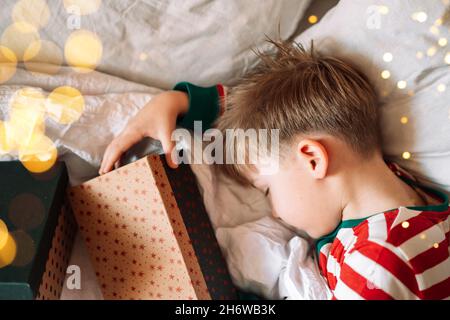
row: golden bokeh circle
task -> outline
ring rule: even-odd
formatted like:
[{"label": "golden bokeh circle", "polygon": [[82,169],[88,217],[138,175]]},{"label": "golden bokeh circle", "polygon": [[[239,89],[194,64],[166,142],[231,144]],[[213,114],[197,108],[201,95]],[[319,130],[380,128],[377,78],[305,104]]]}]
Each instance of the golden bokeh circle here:
[{"label": "golden bokeh circle", "polygon": [[85,102],[83,97],[81,93],[76,89],[72,87],[68,86],[64,86],[57,88],[50,93],[47,99],[46,105],[46,109],[47,113],[52,119],[61,124],[70,124],[78,120],[81,116],[84,110],[85,106]]},{"label": "golden bokeh circle", "polygon": [[57,151],[56,147],[51,139],[44,135],[32,135],[29,145],[23,146],[19,149],[19,159],[24,167],[29,171],[35,173],[42,173],[47,171],[51,169],[55,163],[57,159]]},{"label": "golden bokeh circle", "polygon": [[14,260],[16,256],[17,251],[15,242],[11,235],[10,235],[7,227],[3,220],[0,219],[0,268],[6,267],[11,264]]},{"label": "golden bokeh circle", "polygon": [[103,52],[103,47],[100,38],[95,33],[85,30],[79,30],[73,32],[66,41],[64,52],[65,58],[68,64],[76,71],[82,73],[86,73],[95,69],[101,60]]},{"label": "golden bokeh circle", "polygon": [[78,13],[81,15],[88,15],[94,13],[98,10],[102,3],[102,0],[64,0],[64,6],[69,13]]},{"label": "golden bokeh circle", "polygon": [[308,17],[308,22],[311,24],[316,24],[318,21],[318,17],[316,15],[312,15]]},{"label": "golden bokeh circle", "polygon": [[6,225],[2,219],[0,219],[0,250],[4,247],[7,241],[8,235],[9,235],[7,226]]},{"label": "golden bokeh circle", "polygon": [[50,41],[43,40],[41,41],[36,41],[30,44],[30,45],[26,50],[24,54],[24,58],[25,64],[26,69],[34,74],[48,74],[53,75],[57,73],[60,69],[63,62],[63,56],[62,49],[56,44]]},{"label": "golden bokeh circle", "polygon": [[0,269],[5,267],[13,263],[13,262],[16,257],[17,252],[17,248],[16,243],[13,237],[9,234],[7,236],[6,242],[4,246],[0,248]]},{"label": "golden bokeh circle", "polygon": [[12,50],[4,46],[0,46],[0,84],[2,84],[6,82],[13,77],[16,71],[17,63],[17,58]]},{"label": "golden bokeh circle", "polygon": [[33,88],[23,88],[15,93],[12,98],[10,104],[9,120],[6,124],[6,133],[8,138],[8,142],[11,148],[17,149],[28,145],[33,137],[42,136],[45,132],[45,97],[40,90]]},{"label": "golden bokeh circle", "polygon": [[50,10],[45,0],[19,0],[15,5],[12,12],[12,18],[14,22],[25,22],[30,24],[39,29],[46,26],[48,24],[50,17]]},{"label": "golden bokeh circle", "polygon": [[8,139],[7,133],[6,126],[4,122],[0,121],[0,155],[7,154],[11,152],[12,150],[12,148],[9,140]]},{"label": "golden bokeh circle", "polygon": [[0,40],[0,45],[8,48],[12,51],[19,61],[23,61],[24,54],[27,49],[33,42],[40,41],[40,37],[38,32],[36,28],[32,25],[26,22],[17,22],[11,25],[4,31]]}]

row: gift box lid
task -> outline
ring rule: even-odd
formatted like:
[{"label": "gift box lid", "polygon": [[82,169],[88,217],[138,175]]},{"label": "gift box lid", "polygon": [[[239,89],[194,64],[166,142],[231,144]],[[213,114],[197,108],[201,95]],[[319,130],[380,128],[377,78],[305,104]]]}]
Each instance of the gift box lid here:
[{"label": "gift box lid", "polygon": [[17,161],[10,162],[0,162],[0,224],[7,227],[9,235],[6,241],[1,244],[0,253],[0,299],[32,299],[36,296],[44,271],[60,211],[63,203],[68,181],[67,171],[64,163],[58,162],[49,171],[39,174],[32,173],[25,169],[21,163]]}]

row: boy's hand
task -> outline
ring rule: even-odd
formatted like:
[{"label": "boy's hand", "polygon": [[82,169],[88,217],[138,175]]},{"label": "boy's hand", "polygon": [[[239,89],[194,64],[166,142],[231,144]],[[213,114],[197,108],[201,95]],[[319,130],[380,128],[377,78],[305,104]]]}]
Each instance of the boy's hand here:
[{"label": "boy's hand", "polygon": [[110,171],[115,167],[118,167],[121,156],[131,147],[145,137],[149,137],[160,140],[168,163],[171,168],[175,168],[178,166],[171,160],[171,153],[176,144],[171,139],[171,133],[175,130],[177,118],[179,115],[187,112],[189,107],[189,98],[186,93],[178,91],[167,91],[156,96],[130,120],[125,129],[110,143],[105,152],[104,157],[99,172],[100,176]]}]

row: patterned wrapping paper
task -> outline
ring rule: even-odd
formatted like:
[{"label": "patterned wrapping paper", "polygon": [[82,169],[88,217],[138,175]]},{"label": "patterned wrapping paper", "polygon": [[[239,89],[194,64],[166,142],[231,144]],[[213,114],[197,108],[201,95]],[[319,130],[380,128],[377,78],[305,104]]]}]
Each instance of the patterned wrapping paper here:
[{"label": "patterned wrapping paper", "polygon": [[[183,182],[183,171],[173,170],[170,177],[188,186],[189,194],[184,194],[172,191],[173,181],[169,181],[161,157],[153,155],[142,159],[70,190],[71,203],[81,232],[85,241],[105,299],[190,299],[235,298],[235,290],[229,279],[223,259],[214,259],[210,253],[215,250],[220,257],[220,249],[211,233],[205,232],[206,224],[198,225],[196,230],[210,238],[201,239],[189,234],[184,221],[191,219],[194,213],[209,221],[200,196],[192,197],[198,191],[193,176]],[[195,244],[198,240],[209,245],[201,251]],[[204,261],[206,256],[211,267],[205,268]],[[212,284],[216,279],[224,279],[226,282]],[[211,274],[211,269],[216,275]]]},{"label": "patterned wrapping paper", "polygon": [[39,288],[36,300],[59,300],[63,289],[67,268],[71,255],[77,228],[70,206],[66,202],[61,210],[58,220],[58,224],[53,237],[52,244],[46,264],[46,267]]}]

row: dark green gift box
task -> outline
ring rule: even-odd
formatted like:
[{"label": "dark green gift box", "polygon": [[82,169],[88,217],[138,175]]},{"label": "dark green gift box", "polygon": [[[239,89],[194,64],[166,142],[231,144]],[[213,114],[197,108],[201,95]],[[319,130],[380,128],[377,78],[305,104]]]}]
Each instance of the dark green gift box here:
[{"label": "dark green gift box", "polygon": [[[50,170],[41,174],[34,174],[26,170],[20,162],[0,162],[0,219],[8,226],[9,236],[9,245],[0,249],[0,299],[58,299],[61,293],[76,229],[70,208],[66,203],[65,198],[68,181],[67,171],[64,163],[59,162]],[[7,248],[16,248],[16,252],[13,260],[2,259],[2,249],[4,257]]]}]

